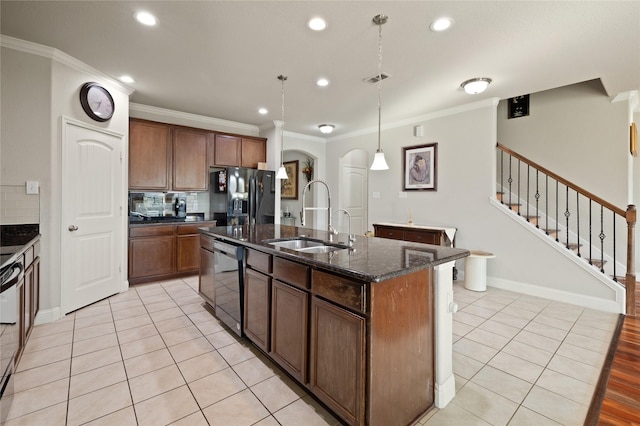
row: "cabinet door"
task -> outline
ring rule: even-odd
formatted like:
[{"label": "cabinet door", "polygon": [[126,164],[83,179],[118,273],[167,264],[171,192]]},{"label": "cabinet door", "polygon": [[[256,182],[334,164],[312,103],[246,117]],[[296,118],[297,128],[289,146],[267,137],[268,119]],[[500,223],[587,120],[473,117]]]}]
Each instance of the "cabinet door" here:
[{"label": "cabinet door", "polygon": [[26,338],[25,315],[25,280],[23,277],[18,283],[16,287],[17,308],[16,309],[19,336],[18,337],[18,342],[19,342],[15,357],[15,365],[16,369],[25,346],[27,337]]},{"label": "cabinet door", "polygon": [[257,168],[259,162],[266,162],[266,141],[262,139],[254,139],[242,138],[241,157],[241,163],[242,167]]},{"label": "cabinet door", "polygon": [[131,120],[129,134],[129,188],[144,190],[171,190],[170,170],[172,147],[169,126],[159,123]]},{"label": "cabinet door", "polygon": [[197,271],[199,267],[200,253],[199,254],[200,240],[199,235],[195,234],[196,235],[181,235],[177,236],[177,272]]},{"label": "cabinet door", "polygon": [[32,323],[35,323],[35,317],[39,311],[40,279],[40,259],[38,256],[33,263],[33,282],[32,306]]},{"label": "cabinet door", "polygon": [[206,190],[208,186],[207,142],[207,132],[196,131],[188,129],[177,128],[174,130],[173,151],[173,189],[179,191],[195,191]]},{"label": "cabinet door", "polygon": [[282,367],[301,383],[306,384],[308,379],[307,369],[308,361],[308,303],[309,297],[308,293],[275,280],[272,286],[271,348],[271,357]]},{"label": "cabinet door", "polygon": [[145,277],[168,274],[175,272],[175,236],[163,236],[161,237],[139,238],[129,240],[129,278],[134,278]]},{"label": "cabinet door", "polygon": [[241,163],[241,138],[234,136],[217,134],[215,137],[215,154],[214,152],[215,165],[220,166],[233,166],[238,167]]},{"label": "cabinet door", "polygon": [[365,349],[365,332],[366,328],[365,319],[321,299],[317,297],[312,297],[311,308],[311,343],[310,366],[310,387],[315,395],[350,424],[359,425],[364,423]]},{"label": "cabinet door", "polygon": [[269,352],[270,330],[270,304],[271,278],[266,275],[250,269],[246,269],[244,293],[244,332],[250,340],[265,352]]},{"label": "cabinet door", "polygon": [[214,285],[215,281],[215,262],[214,253],[201,247],[200,252],[199,288],[199,293],[211,307],[215,308],[215,289]]}]

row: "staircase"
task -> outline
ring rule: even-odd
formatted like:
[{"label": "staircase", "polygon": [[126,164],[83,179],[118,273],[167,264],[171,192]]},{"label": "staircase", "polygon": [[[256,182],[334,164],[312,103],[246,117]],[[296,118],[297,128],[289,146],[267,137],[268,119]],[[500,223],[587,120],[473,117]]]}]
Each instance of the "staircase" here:
[{"label": "staircase", "polygon": [[496,198],[506,208],[569,250],[612,280],[625,287],[626,297],[626,314],[636,316],[636,278],[635,274],[634,233],[636,218],[636,209],[634,205],[630,205],[624,210],[587,191],[504,146],[497,144],[497,189]]}]

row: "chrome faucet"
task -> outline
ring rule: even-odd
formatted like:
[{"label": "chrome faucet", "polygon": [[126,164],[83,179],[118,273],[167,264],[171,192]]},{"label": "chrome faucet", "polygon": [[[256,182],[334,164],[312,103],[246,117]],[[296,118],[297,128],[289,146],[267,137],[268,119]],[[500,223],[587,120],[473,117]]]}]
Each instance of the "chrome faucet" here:
[{"label": "chrome faucet", "polygon": [[[333,213],[336,213],[340,211],[343,211],[348,217],[349,222],[348,223],[348,245],[351,247],[355,241],[355,235],[351,233],[351,215],[349,211],[343,208],[339,208]],[[337,231],[333,231],[336,233],[337,235]]]},{"label": "chrome faucet", "polygon": [[[331,199],[329,186],[327,184],[324,180],[314,179],[307,183],[303,190],[302,197],[301,226],[305,227],[306,217],[306,210],[322,210],[326,209],[328,213],[328,223],[327,230],[329,233],[329,241],[333,241],[333,236],[335,232],[332,226],[331,221]],[[309,187],[315,183],[321,183],[326,187],[327,191],[327,195],[328,203],[327,207],[305,207],[305,202],[306,192]]]}]

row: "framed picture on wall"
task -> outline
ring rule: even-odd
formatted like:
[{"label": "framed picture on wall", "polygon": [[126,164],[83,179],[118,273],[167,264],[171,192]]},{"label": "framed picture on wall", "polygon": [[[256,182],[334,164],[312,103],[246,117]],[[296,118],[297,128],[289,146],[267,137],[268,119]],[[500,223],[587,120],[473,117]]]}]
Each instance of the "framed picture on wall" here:
[{"label": "framed picture on wall", "polygon": [[437,191],[437,143],[432,143],[424,145],[407,147],[403,148],[404,157],[403,180],[403,191],[416,190],[428,190]]},{"label": "framed picture on wall", "polygon": [[287,174],[289,178],[281,180],[281,199],[285,199],[298,200],[298,180],[299,160],[294,161],[284,162],[283,164],[286,170]]}]

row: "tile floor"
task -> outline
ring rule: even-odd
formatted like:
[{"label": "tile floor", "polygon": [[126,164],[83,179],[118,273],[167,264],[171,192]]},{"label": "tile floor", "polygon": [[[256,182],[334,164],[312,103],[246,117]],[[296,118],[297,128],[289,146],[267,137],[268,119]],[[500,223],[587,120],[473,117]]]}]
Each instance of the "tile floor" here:
[{"label": "tile floor", "polygon": [[[126,292],[77,311],[56,322],[35,326],[15,376],[14,399],[6,425],[189,425],[335,425],[339,422],[275,367],[259,352],[227,331],[205,310],[197,291],[197,276],[186,279],[136,286]],[[464,289],[460,281],[453,286],[460,310],[454,317],[454,371],[456,375],[457,397],[444,409],[431,411],[419,425],[582,425],[617,316],[491,288],[486,293],[475,293]]]}]

